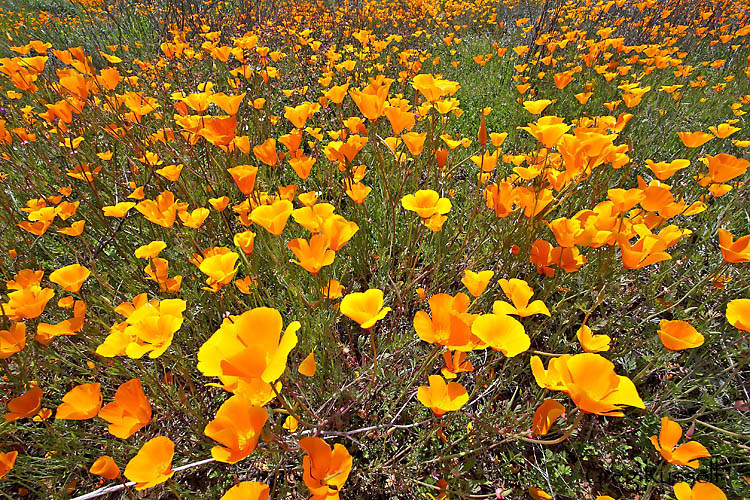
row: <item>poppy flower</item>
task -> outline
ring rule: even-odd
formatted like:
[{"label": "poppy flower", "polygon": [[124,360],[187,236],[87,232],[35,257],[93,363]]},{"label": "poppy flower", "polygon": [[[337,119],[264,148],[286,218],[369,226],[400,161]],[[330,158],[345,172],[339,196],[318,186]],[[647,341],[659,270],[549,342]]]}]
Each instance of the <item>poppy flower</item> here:
[{"label": "poppy flower", "polygon": [[428,219],[437,214],[442,215],[447,213],[451,210],[452,205],[449,199],[440,197],[438,193],[432,190],[420,190],[415,193],[405,195],[401,200],[402,207],[407,210],[415,212],[423,219]]},{"label": "poppy flower", "polygon": [[351,471],[353,460],[347,449],[342,444],[334,444],[333,449],[322,439],[317,437],[306,437],[299,441],[300,448],[307,454],[303,457],[303,480],[313,496],[311,500],[338,500],[340,492]]},{"label": "poppy flower", "polygon": [[701,444],[695,441],[689,441],[677,447],[677,443],[680,439],[682,435],[682,430],[679,424],[666,417],[661,418],[661,428],[659,436],[651,436],[650,439],[655,448],[662,456],[666,461],[674,465],[683,465],[694,469],[698,469],[699,463],[697,459],[711,456],[705,447]]},{"label": "poppy flower", "polygon": [[658,179],[663,181],[669,178],[674,174],[690,165],[690,160],[684,159],[677,159],[670,162],[655,162],[647,158],[646,162],[647,166],[652,170]]},{"label": "poppy flower", "polygon": [[682,482],[678,483],[673,486],[674,493],[677,500],[726,500],[727,498],[723,491],[712,483],[699,481],[694,484],[692,488],[686,483]]},{"label": "poppy flower", "polygon": [[501,351],[506,357],[513,357],[529,349],[530,345],[530,339],[526,333],[522,324],[513,318],[505,314],[485,314],[477,317],[472,324],[471,328],[471,332],[483,342],[497,351]]},{"label": "poppy flower", "polygon": [[423,341],[448,347],[453,350],[470,351],[482,342],[472,335],[471,326],[475,316],[467,312],[470,303],[469,296],[459,292],[455,297],[448,294],[434,294],[429,300],[431,317],[424,311],[419,311],[415,314],[413,325],[417,334]]},{"label": "poppy flower", "polygon": [[264,408],[252,405],[248,399],[235,394],[222,404],[215,417],[206,427],[204,431],[207,436],[224,446],[214,446],[211,451],[213,458],[220,462],[229,463],[235,463],[249,456],[256,447],[268,415]]},{"label": "poppy flower", "polygon": [[429,382],[429,386],[419,386],[417,394],[417,399],[425,406],[431,409],[436,417],[440,418],[449,411],[455,411],[459,409],[467,403],[469,399],[466,389],[460,384],[453,382],[446,384],[445,380],[439,375],[432,375],[428,377]]},{"label": "poppy flower", "polygon": [[564,123],[562,118],[551,115],[539,118],[536,123],[530,123],[525,127],[517,127],[527,132],[534,137],[548,149],[556,145],[564,134],[572,127]]},{"label": "poppy flower", "polygon": [[35,285],[8,293],[8,302],[1,304],[0,309],[13,321],[19,321],[23,319],[31,319],[39,317],[45,309],[47,303],[55,294],[54,290],[50,288],[44,288]]},{"label": "poppy flower", "polygon": [[489,270],[481,271],[477,273],[467,269],[464,272],[464,277],[461,282],[464,284],[473,297],[479,297],[486,289],[490,281],[494,275],[494,271]]},{"label": "poppy flower", "polygon": [[246,255],[251,255],[253,252],[256,233],[250,230],[234,234],[233,240],[234,244],[240,248]]},{"label": "poppy flower", "polygon": [[115,394],[114,400],[100,409],[98,416],[109,423],[108,432],[121,439],[126,439],[142,428],[150,423],[152,415],[151,405],[144,392],[140,379],[132,379],[119,386]]},{"label": "poppy flower", "polygon": [[576,336],[584,351],[588,353],[592,353],[608,351],[610,347],[611,338],[606,335],[593,335],[591,329],[586,325],[582,325],[577,332]]},{"label": "poppy flower", "polygon": [[102,397],[99,383],[93,383],[91,384],[82,384],[75,387],[63,396],[62,400],[63,402],[57,409],[55,418],[69,420],[84,420],[94,418],[98,413],[102,404]]},{"label": "poppy flower", "polygon": [[523,106],[528,112],[534,115],[538,115],[544,111],[552,102],[551,100],[541,99],[543,100],[529,101],[524,101]]},{"label": "poppy flower", "polygon": [[550,360],[549,369],[545,370],[539,357],[535,356],[531,358],[532,372],[539,386],[555,390],[560,390],[568,394],[582,412],[606,416],[623,416],[622,406],[626,405],[644,409],[645,405],[638,394],[634,384],[628,377],[616,375],[612,363],[598,354],[586,353],[571,356],[565,355]]},{"label": "poppy flower", "polygon": [[79,291],[83,283],[88,277],[90,275],[90,271],[85,267],[78,264],[74,264],[58,269],[51,273],[49,277],[50,281],[61,286],[63,290],[75,293]]},{"label": "poppy flower", "polygon": [[153,223],[164,227],[169,228],[173,226],[177,213],[178,203],[173,194],[169,191],[165,191],[158,195],[156,200],[144,200],[138,203],[135,208],[148,220]]},{"label": "poppy flower", "polygon": [[708,155],[707,154],[704,161],[709,169],[709,178],[715,183],[724,183],[743,175],[750,167],[750,161],[742,158],[738,158],[730,154],[722,153],[714,156]]},{"label": "poppy flower", "polygon": [[328,203],[317,203],[317,204],[296,209],[291,214],[294,221],[301,225],[310,232],[315,233],[320,232],[323,224],[327,219],[331,217],[336,207]]},{"label": "poppy flower", "polygon": [[290,241],[287,246],[299,260],[292,260],[293,263],[299,265],[312,274],[316,274],[324,267],[332,264],[335,258],[335,252],[328,248],[328,240],[326,236],[321,234],[313,235],[308,243],[306,239],[298,238]]},{"label": "poppy flower", "polygon": [[270,138],[263,143],[253,147],[253,152],[257,159],[272,167],[276,165],[278,161],[278,157],[276,147],[276,139]]},{"label": "poppy flower", "polygon": [[493,305],[493,314],[517,315],[521,317],[525,317],[537,314],[551,315],[545,304],[540,300],[536,300],[530,303],[529,302],[534,293],[526,281],[513,278],[512,280],[502,279],[498,282],[506,296],[512,301],[512,305],[503,301],[495,301]]},{"label": "poppy flower", "polygon": [[726,311],[726,318],[729,323],[736,328],[743,331],[750,332],[750,299],[735,299],[728,303]]},{"label": "poppy flower", "polygon": [[282,233],[287,221],[293,210],[293,204],[287,200],[276,200],[270,205],[262,205],[254,208],[250,216],[251,220],[265,229],[274,235],[278,236]]},{"label": "poppy flower", "polygon": [[701,346],[704,342],[704,337],[698,332],[688,322],[677,320],[672,321],[668,320],[660,320],[660,328],[657,333],[664,346],[668,349],[673,351],[677,351]]},{"label": "poppy flower", "polygon": [[151,259],[157,258],[160,252],[166,248],[167,246],[165,242],[157,240],[141,246],[135,250],[134,254],[136,258]]},{"label": "poppy flower", "polygon": [[17,451],[13,451],[5,453],[0,452],[0,480],[4,477],[13,469],[18,453]]},{"label": "poppy flower", "polygon": [[550,494],[543,490],[539,488],[533,487],[529,487],[529,496],[534,500],[551,500],[554,498]]},{"label": "poppy flower", "polygon": [[733,236],[729,231],[719,228],[718,230],[719,242],[719,246],[723,258],[726,262],[733,263],[739,263],[750,262],[750,234],[739,238],[735,242]]},{"label": "poppy flower", "polygon": [[218,377],[225,390],[247,397],[253,405],[261,406],[274,398],[274,392],[270,384],[279,379],[286,367],[287,357],[298,341],[296,332],[301,326],[296,320],[288,325],[283,335],[281,335],[283,323],[280,313],[275,309],[260,307],[245,312],[238,316],[232,315],[225,319],[218,330],[200,347],[198,354],[198,370],[206,377]]},{"label": "poppy flower", "polygon": [[552,425],[560,416],[564,414],[566,410],[564,406],[556,400],[550,399],[546,399],[537,409],[534,414],[531,432],[536,436],[542,436],[547,434]]},{"label": "poppy flower", "polygon": [[204,259],[199,266],[199,270],[208,276],[206,283],[213,289],[218,289],[232,281],[238,269],[235,265],[240,255],[232,251],[224,253],[218,253]]},{"label": "poppy flower", "polygon": [[696,148],[701,146],[710,140],[714,138],[714,136],[710,134],[699,131],[694,132],[677,132],[677,134],[685,146],[689,148]]},{"label": "poppy flower", "polygon": [[219,500],[269,500],[270,490],[269,486],[264,483],[248,481],[243,481],[230,488]]},{"label": "poppy flower", "polygon": [[[238,165],[238,166],[227,169],[227,171],[231,176],[242,193],[247,196],[253,192],[256,180],[258,169],[257,167],[250,165]],[[216,208],[218,205],[212,205]],[[218,204],[221,206],[223,202]]]},{"label": "poppy flower", "polygon": [[133,208],[137,204],[134,202],[120,202],[113,206],[102,206],[103,213],[105,217],[111,217],[124,218],[127,214],[129,210]]},{"label": "poppy flower", "polygon": [[36,386],[30,389],[21,395],[8,401],[7,406],[8,411],[5,415],[6,422],[11,422],[23,418],[35,416],[41,407],[41,400],[43,393],[40,387]]},{"label": "poppy flower", "polygon": [[332,279],[323,287],[322,292],[324,298],[331,299],[335,299],[340,298],[343,294],[344,287],[340,283],[338,280]]},{"label": "poppy flower", "polygon": [[121,473],[119,468],[111,457],[107,455],[105,455],[98,458],[92,465],[89,470],[90,473],[97,475],[106,479],[113,480],[120,477]]},{"label": "poppy flower", "polygon": [[14,354],[23,350],[26,344],[26,328],[24,323],[12,323],[8,330],[0,330],[0,359],[6,359]]},{"label": "poppy flower", "polygon": [[124,475],[128,480],[136,482],[135,489],[140,491],[141,490],[153,487],[166,481],[174,475],[174,470],[172,470],[172,461],[174,454],[174,443],[168,438],[164,436],[158,436],[148,441],[142,446],[138,452],[128,463],[124,471]]},{"label": "poppy flower", "polygon": [[314,351],[311,351],[309,355],[301,362],[298,368],[298,372],[304,376],[311,377],[315,375],[317,366],[314,355]]},{"label": "poppy flower", "polygon": [[450,351],[445,351],[443,354],[443,358],[445,365],[441,369],[441,374],[447,379],[453,379],[457,377],[457,374],[464,372],[470,372],[474,370],[472,363],[466,359],[466,352],[456,351],[452,356]]},{"label": "poppy flower", "polygon": [[340,309],[341,313],[358,323],[364,329],[371,329],[380,320],[384,318],[391,309],[390,307],[383,307],[383,291],[379,289],[369,289],[363,292],[350,293],[343,298],[340,305]]},{"label": "poppy flower", "polygon": [[324,220],[321,231],[328,241],[328,247],[334,251],[338,251],[359,231],[359,226],[355,223],[346,219],[339,215],[334,214]]}]

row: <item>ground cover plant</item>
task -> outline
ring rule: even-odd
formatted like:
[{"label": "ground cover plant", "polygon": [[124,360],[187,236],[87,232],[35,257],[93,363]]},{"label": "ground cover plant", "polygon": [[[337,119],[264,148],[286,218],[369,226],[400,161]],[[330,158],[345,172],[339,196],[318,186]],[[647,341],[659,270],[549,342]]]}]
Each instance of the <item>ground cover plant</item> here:
[{"label": "ground cover plant", "polygon": [[259,3],[228,1],[87,2],[8,0],[0,11],[0,254],[3,284],[0,313],[0,498],[304,499],[735,499],[750,497],[750,342],[750,206],[747,111],[750,106],[750,5],[745,1],[364,0],[353,2],[287,0]]}]

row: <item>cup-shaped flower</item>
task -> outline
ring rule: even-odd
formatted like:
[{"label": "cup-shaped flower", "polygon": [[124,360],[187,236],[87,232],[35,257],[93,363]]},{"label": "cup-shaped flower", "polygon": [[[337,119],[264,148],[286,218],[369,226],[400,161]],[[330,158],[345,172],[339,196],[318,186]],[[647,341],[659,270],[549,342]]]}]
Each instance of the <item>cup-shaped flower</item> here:
[{"label": "cup-shaped flower", "polygon": [[559,417],[565,413],[566,409],[562,404],[555,400],[551,399],[547,399],[536,410],[533,418],[532,427],[532,434],[536,436],[546,435],[552,425]]},{"label": "cup-shaped flower", "polygon": [[232,281],[237,271],[236,263],[239,258],[239,254],[230,251],[225,253],[217,253],[202,260],[199,266],[199,270],[208,276],[206,282],[210,287],[218,289]]},{"label": "cup-shaped flower", "polygon": [[144,392],[140,379],[133,379],[120,385],[115,394],[114,400],[100,409],[98,416],[111,424],[108,428],[109,433],[121,439],[127,439],[136,432],[150,423],[152,415],[151,405]]},{"label": "cup-shaped flower", "polygon": [[0,453],[0,480],[5,476],[13,469],[18,453],[17,451],[12,451],[10,452]]},{"label": "cup-shaped flower", "polygon": [[525,317],[536,314],[551,315],[545,304],[540,300],[536,300],[530,303],[529,302],[534,293],[526,281],[514,278],[510,280],[502,279],[498,282],[506,296],[512,301],[512,305],[503,301],[495,301],[493,305],[493,313],[498,314],[517,315],[521,317]]},{"label": "cup-shaped flower", "polygon": [[247,457],[255,449],[268,416],[264,408],[252,405],[248,399],[242,396],[234,395],[222,404],[215,417],[206,427],[204,431],[207,436],[223,445],[213,447],[211,451],[213,458],[220,462],[235,463]]},{"label": "cup-shaped flower", "polygon": [[230,488],[219,500],[269,500],[270,490],[269,486],[264,483],[248,481],[243,481]]},{"label": "cup-shaped flower", "polygon": [[520,129],[526,131],[533,136],[547,148],[550,148],[556,145],[564,134],[572,127],[564,123],[562,118],[550,115],[539,118],[536,123],[529,123],[527,127],[517,127]]},{"label": "cup-shaped flower", "polygon": [[448,347],[453,350],[468,352],[481,345],[481,341],[472,335],[471,326],[475,316],[467,312],[470,302],[468,296],[460,292],[454,297],[448,294],[435,294],[429,300],[431,316],[424,311],[419,311],[415,314],[413,325],[416,332],[423,341]]},{"label": "cup-shaped flower", "polygon": [[303,480],[313,496],[311,500],[338,500],[340,492],[351,471],[353,460],[346,448],[340,444],[335,444],[333,450],[322,438],[312,437],[307,437],[300,440],[299,445],[306,454],[303,458]]},{"label": "cup-shaped flower", "polygon": [[248,195],[254,190],[258,169],[257,167],[250,165],[238,165],[227,170],[232,177],[238,187],[243,194]]},{"label": "cup-shaped flower", "polygon": [[704,342],[704,337],[691,325],[685,321],[677,320],[661,320],[658,332],[659,337],[663,344],[668,350],[677,351],[701,346]]},{"label": "cup-shaped flower", "polygon": [[119,477],[121,473],[119,468],[111,457],[107,455],[105,455],[98,458],[92,465],[89,470],[90,473],[94,474],[106,479],[113,480]]},{"label": "cup-shaped flower", "polygon": [[[735,299],[728,303],[726,311],[726,317],[728,322],[734,327],[743,331],[750,332],[750,299]],[[0,350],[0,359],[2,356]],[[2,342],[0,338],[0,343]]]},{"label": "cup-shaped flower", "polygon": [[252,222],[259,225],[274,235],[278,236],[282,233],[287,221],[293,210],[293,204],[287,200],[276,200],[270,205],[262,205],[254,208],[250,216]]},{"label": "cup-shaped flower", "polygon": [[735,242],[733,235],[728,231],[720,228],[718,229],[719,245],[723,259],[729,263],[741,263],[750,262],[750,234],[739,238]]},{"label": "cup-shaped flower", "polygon": [[474,370],[472,363],[466,359],[466,352],[456,351],[452,356],[450,351],[445,351],[442,356],[445,364],[441,369],[442,375],[447,379],[452,379],[456,378],[458,373],[466,372],[470,372]]},{"label": "cup-shaped flower", "polygon": [[261,144],[253,147],[253,152],[257,159],[270,166],[275,166],[278,161],[278,156],[276,148],[276,138],[270,138]]},{"label": "cup-shaped flower", "polygon": [[461,384],[454,382],[446,383],[444,379],[439,375],[432,375],[428,377],[429,382],[429,386],[419,386],[417,394],[417,399],[425,406],[431,409],[436,417],[441,417],[449,411],[456,411],[465,405],[468,401],[469,397],[467,391]]},{"label": "cup-shaped flower", "polygon": [[0,330],[0,359],[6,359],[14,354],[23,350],[26,344],[26,329],[25,324],[20,322],[11,324],[8,330]]},{"label": "cup-shaped flower", "polygon": [[124,471],[124,475],[128,480],[136,482],[135,489],[140,491],[141,490],[153,487],[166,481],[174,475],[172,468],[172,461],[174,453],[174,443],[168,438],[164,436],[158,436],[148,441],[142,446],[138,452],[128,463]]},{"label": "cup-shaped flower", "polygon": [[464,277],[462,282],[472,296],[477,297],[481,295],[486,289],[490,281],[494,275],[494,271],[488,270],[477,272],[472,271],[468,269],[464,271]]},{"label": "cup-shaped flower", "polygon": [[592,353],[585,353],[572,356],[566,355],[550,360],[549,370],[545,371],[540,359],[536,356],[531,358],[532,371],[539,386],[566,392],[582,412],[605,416],[623,416],[622,406],[626,405],[644,409],[645,405],[638,394],[635,386],[629,378],[615,374],[613,363],[600,355]]},{"label": "cup-shaped flower", "polygon": [[383,307],[383,291],[379,289],[369,289],[363,292],[350,293],[343,298],[340,305],[340,309],[341,313],[358,323],[364,329],[370,329],[380,320],[384,318],[391,309],[390,307]]},{"label": "cup-shaped flower", "polygon": [[471,329],[472,333],[482,341],[497,351],[501,351],[506,357],[513,357],[529,349],[530,345],[530,338],[525,332],[523,325],[515,319],[505,314],[485,314],[477,317],[474,321]]},{"label": "cup-shaped flower", "polygon": [[582,325],[577,332],[577,337],[581,346],[585,352],[598,352],[609,351],[611,339],[608,335],[594,335],[591,329],[586,325]]},{"label": "cup-shaped flower", "polygon": [[98,413],[102,405],[102,397],[99,383],[93,383],[91,384],[82,384],[75,387],[63,396],[62,400],[63,402],[57,409],[55,418],[69,420],[84,420],[94,418]]},{"label": "cup-shaped flower", "polygon": [[77,264],[73,264],[58,269],[50,274],[49,279],[54,283],[59,285],[66,291],[77,293],[80,289],[83,283],[90,276],[90,271],[84,266]]},{"label": "cup-shaped flower", "polygon": [[198,353],[198,369],[206,377],[218,377],[225,390],[244,396],[254,405],[261,406],[269,401],[275,396],[270,384],[279,379],[285,369],[288,355],[298,341],[296,332],[300,327],[299,322],[292,321],[281,336],[283,322],[280,313],[272,308],[261,307],[249,310],[238,316],[233,315],[223,321],[219,329],[203,344]]},{"label": "cup-shaped flower", "polygon": [[452,209],[452,204],[448,198],[441,198],[439,194],[433,190],[420,190],[413,194],[407,194],[401,200],[402,207],[407,210],[415,212],[423,219],[429,219],[436,214],[442,215],[447,213]]},{"label": "cup-shaped flower", "polygon": [[7,406],[8,411],[5,415],[6,422],[14,421],[23,418],[33,417],[41,409],[41,400],[43,393],[42,389],[37,386],[30,389],[21,395],[8,401]]},{"label": "cup-shaped flower", "polygon": [[0,309],[13,321],[19,321],[25,319],[31,319],[39,317],[44,310],[48,301],[56,294],[52,288],[43,288],[37,285],[33,285],[8,293],[8,302],[1,304]]},{"label": "cup-shaped flower", "polygon": [[328,247],[328,238],[322,234],[317,234],[312,236],[309,242],[305,239],[299,238],[290,241],[287,245],[292,252],[299,260],[292,260],[293,263],[297,264],[312,274],[317,274],[321,268],[329,265],[333,263],[335,256],[335,252]]},{"label": "cup-shaped flower", "polygon": [[683,482],[678,483],[673,486],[674,493],[677,500],[727,500],[726,496],[722,490],[710,482],[701,482],[703,481],[694,483],[692,489],[687,483]]},{"label": "cup-shaped flower", "polygon": [[327,238],[329,247],[334,251],[338,251],[358,232],[359,226],[355,223],[346,219],[339,215],[332,215],[325,220],[321,228],[322,233]]},{"label": "cup-shaped flower", "polygon": [[678,423],[671,420],[667,417],[661,418],[661,428],[659,436],[653,435],[650,439],[655,448],[666,461],[674,465],[681,465],[697,469],[699,465],[698,459],[711,456],[707,449],[701,444],[695,441],[689,441],[683,444],[678,447],[677,444],[682,435],[682,429]]}]

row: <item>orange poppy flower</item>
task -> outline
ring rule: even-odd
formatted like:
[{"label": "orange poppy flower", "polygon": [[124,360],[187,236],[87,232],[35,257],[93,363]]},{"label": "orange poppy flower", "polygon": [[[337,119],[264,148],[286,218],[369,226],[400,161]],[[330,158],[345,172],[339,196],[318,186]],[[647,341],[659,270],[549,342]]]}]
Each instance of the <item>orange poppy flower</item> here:
[{"label": "orange poppy flower", "polygon": [[36,385],[21,395],[8,401],[7,406],[8,411],[5,415],[6,422],[11,422],[23,418],[33,417],[41,409],[41,399],[44,392]]},{"label": "orange poppy flower", "polygon": [[239,258],[239,254],[230,251],[225,253],[218,253],[204,259],[199,266],[199,270],[208,276],[206,283],[213,290],[218,290],[224,285],[230,283],[236,274],[238,267],[234,266]]},{"label": "orange poppy flower", "polygon": [[434,294],[429,300],[431,316],[424,311],[419,311],[415,314],[413,325],[417,334],[423,341],[448,347],[453,350],[470,351],[481,342],[471,334],[471,325],[475,316],[467,312],[470,302],[468,296],[459,292],[455,297],[448,294]]},{"label": "orange poppy flower", "polygon": [[343,294],[344,287],[340,283],[338,280],[332,279],[323,287],[322,292],[323,296],[328,299],[335,299],[340,298]]},{"label": "orange poppy flower", "polygon": [[537,409],[534,414],[531,432],[536,436],[542,436],[547,434],[552,425],[560,416],[564,414],[566,410],[564,406],[556,400],[550,399],[546,399]]},{"label": "orange poppy flower", "polygon": [[674,485],[673,488],[674,493],[677,500],[727,500],[726,496],[722,490],[710,482],[696,482],[692,488],[685,482],[681,482]]},{"label": "orange poppy flower", "polygon": [[464,272],[464,277],[461,282],[464,284],[472,296],[477,297],[481,295],[486,289],[490,281],[494,275],[494,271],[489,270],[481,271],[477,273],[467,269]]},{"label": "orange poppy flower", "polygon": [[739,238],[735,242],[733,235],[728,231],[720,228],[718,229],[719,241],[719,245],[723,259],[727,262],[732,263],[739,263],[750,262],[750,234]]},{"label": "orange poppy flower", "polygon": [[667,349],[675,351],[698,347],[704,344],[704,337],[698,332],[688,322],[677,320],[673,321],[667,320],[660,320],[660,328],[657,333],[663,344]]},{"label": "orange poppy flower", "polygon": [[538,115],[544,111],[552,102],[551,100],[541,99],[543,100],[530,101],[524,101],[523,106],[528,112],[534,115]]},{"label": "orange poppy flower", "polygon": [[270,490],[269,486],[264,483],[247,481],[243,481],[230,488],[219,500],[269,500]]},{"label": "orange poppy flower", "polygon": [[14,354],[23,350],[26,344],[26,328],[24,323],[12,323],[8,330],[0,330],[0,359],[6,359]]},{"label": "orange poppy flower", "polygon": [[646,163],[659,180],[665,180],[669,178],[674,174],[690,165],[690,160],[684,159],[677,159],[670,162],[655,162],[647,158]]},{"label": "orange poppy flower", "polygon": [[514,278],[510,280],[502,279],[498,282],[506,296],[512,301],[512,305],[503,301],[495,301],[493,304],[493,313],[499,315],[503,314],[510,315],[517,315],[521,317],[525,317],[537,314],[551,315],[545,304],[540,300],[536,300],[530,303],[529,302],[534,293],[526,281]]},{"label": "orange poppy flower", "polygon": [[98,458],[92,465],[89,470],[90,473],[97,475],[106,479],[113,480],[120,477],[121,473],[119,468],[111,457],[107,455],[105,455]]},{"label": "orange poppy flower", "polygon": [[551,148],[557,144],[561,138],[571,127],[563,122],[562,118],[550,115],[540,118],[534,123],[529,123],[527,127],[517,127],[527,132],[534,137],[547,148]]},{"label": "orange poppy flower", "polygon": [[314,355],[314,351],[311,352],[300,364],[298,368],[298,372],[304,376],[311,377],[315,375],[317,366]]},{"label": "orange poppy flower", "polygon": [[269,138],[262,144],[253,147],[253,152],[257,159],[272,167],[276,165],[278,161],[278,157],[276,147],[276,138]]},{"label": "orange poppy flower", "polygon": [[728,303],[726,311],[726,317],[728,322],[733,326],[743,331],[750,332],[750,299],[735,299]]},{"label": "orange poppy flower", "polygon": [[23,319],[32,319],[41,315],[45,308],[47,303],[54,295],[54,290],[50,288],[42,288],[36,284],[7,294],[9,301],[0,305],[0,309],[13,321],[19,321]]},{"label": "orange poppy flower", "polygon": [[588,353],[592,353],[608,351],[610,347],[611,338],[606,335],[593,335],[591,329],[586,325],[582,325],[577,332],[577,338],[584,351]]},{"label": "orange poppy flower", "polygon": [[290,241],[287,246],[299,260],[292,260],[293,263],[299,265],[312,274],[317,274],[321,268],[329,265],[333,263],[335,256],[335,252],[328,248],[328,238],[322,234],[317,234],[312,236],[309,242],[304,239],[298,238]]},{"label": "orange poppy flower", "polygon": [[389,93],[390,86],[393,80],[384,77],[380,74],[377,79],[371,79],[371,83],[361,90],[357,90],[353,89],[349,90],[349,94],[352,98],[362,114],[371,121],[375,121],[384,114],[385,103]]},{"label": "orange poppy flower", "polygon": [[13,469],[18,453],[17,451],[13,451],[5,453],[0,452],[0,480],[4,477]]},{"label": "orange poppy flower", "polygon": [[247,196],[253,192],[256,180],[258,169],[259,168],[251,165],[238,165],[238,166],[227,169],[227,171],[232,177],[235,183],[243,194]]},{"label": "orange poppy flower", "polygon": [[313,496],[313,500],[338,500],[340,492],[351,471],[353,460],[346,448],[340,444],[335,444],[333,450],[322,438],[312,437],[306,437],[299,441],[300,448],[307,454],[303,457],[303,480]]},{"label": "orange poppy flower", "polygon": [[278,200],[269,205],[262,205],[255,208],[251,213],[250,218],[254,223],[259,225],[274,235],[278,236],[282,233],[287,221],[293,210],[293,204],[287,200]]},{"label": "orange poppy flower", "polygon": [[69,420],[84,420],[94,418],[98,413],[102,405],[102,397],[99,383],[93,383],[91,384],[82,384],[75,387],[65,394],[62,399],[63,403],[57,408],[55,418]]},{"label": "orange poppy flower", "polygon": [[52,282],[59,285],[66,291],[77,293],[80,289],[83,283],[90,276],[90,271],[84,266],[77,264],[73,264],[56,270],[50,274],[49,279]]},{"label": "orange poppy flower", "polygon": [[144,200],[138,203],[135,208],[149,221],[163,227],[170,228],[174,223],[179,205],[174,196],[170,191],[165,191],[158,195],[157,200]]},{"label": "orange poppy flower", "polygon": [[526,333],[522,324],[513,318],[505,314],[485,314],[477,317],[472,324],[471,328],[471,332],[483,342],[493,348],[494,350],[502,352],[506,357],[513,357],[529,349],[530,345],[530,339]]},{"label": "orange poppy flower", "polygon": [[124,201],[112,206],[103,206],[102,210],[105,217],[113,217],[122,218],[126,216],[129,210],[133,208],[137,204],[134,202],[126,202]]},{"label": "orange poppy flower", "polygon": [[309,207],[308,206],[293,210],[291,215],[295,222],[296,222],[312,233],[316,233],[320,232],[323,224],[333,214],[335,207],[328,203],[318,203]]},{"label": "orange poppy flower", "polygon": [[124,475],[128,480],[136,482],[135,488],[140,491],[155,486],[164,482],[171,478],[175,474],[171,467],[174,453],[174,444],[169,438],[162,436],[158,436],[146,442],[140,449],[136,455],[128,463],[124,471]]},{"label": "orange poppy flower", "polygon": [[378,289],[369,289],[363,292],[350,293],[343,298],[340,305],[340,309],[341,313],[358,323],[364,329],[371,329],[380,320],[384,318],[391,309],[390,307],[383,307],[383,291]]},{"label": "orange poppy flower", "polygon": [[700,131],[694,132],[677,132],[677,134],[685,146],[689,148],[696,148],[701,146],[710,140],[714,138],[714,136],[710,134]]},{"label": "orange poppy flower", "polygon": [[545,370],[539,357],[535,356],[531,357],[531,368],[536,381],[541,387],[566,392],[582,412],[606,416],[623,416],[621,407],[625,405],[644,409],[645,405],[638,394],[634,384],[629,378],[615,374],[613,363],[597,354],[585,353],[571,356],[565,355],[550,360],[549,369]]},{"label": "orange poppy flower", "polygon": [[432,375],[428,377],[429,382],[429,386],[419,386],[417,394],[417,399],[425,406],[431,409],[434,415],[439,418],[448,412],[458,410],[468,402],[469,396],[465,388],[460,384],[453,382],[446,384],[445,380],[439,375]]},{"label": "orange poppy flower", "polygon": [[709,177],[713,182],[718,183],[726,182],[742,175],[750,168],[750,161],[742,158],[738,158],[729,154],[722,153],[714,156],[707,155],[703,161],[707,165],[709,172]]},{"label": "orange poppy flower", "polygon": [[215,417],[206,427],[204,431],[207,436],[224,446],[214,446],[211,451],[213,458],[220,462],[229,463],[235,463],[249,456],[256,447],[268,415],[264,408],[252,405],[248,399],[238,395],[234,395],[224,402],[218,410]]},{"label": "orange poppy flower", "polygon": [[420,190],[415,193],[405,195],[401,200],[402,207],[407,210],[415,212],[423,219],[428,219],[437,214],[442,215],[447,213],[452,209],[452,204],[448,198],[441,198],[439,194],[433,190]]},{"label": "orange poppy flower", "polygon": [[152,411],[150,403],[143,390],[140,379],[132,379],[119,386],[115,394],[114,400],[100,409],[98,416],[109,423],[108,432],[121,439],[127,439],[136,432],[150,423],[152,416]]},{"label": "orange poppy flower", "polygon": [[689,441],[677,447],[677,443],[680,439],[682,435],[682,430],[679,424],[666,417],[661,418],[661,428],[659,436],[653,435],[650,439],[655,448],[662,456],[666,461],[674,465],[682,465],[696,469],[700,466],[697,459],[711,456],[707,449],[701,444],[695,441]]},{"label": "orange poppy flower", "polygon": [[238,316],[232,315],[224,320],[219,328],[200,348],[198,354],[198,369],[205,376],[219,378],[225,390],[247,397],[253,405],[262,406],[274,397],[274,392],[270,384],[279,379],[286,367],[287,357],[298,341],[296,332],[302,326],[296,321],[291,322],[281,336],[283,323],[280,313],[275,309],[260,307],[245,312]]},{"label": "orange poppy flower", "polygon": [[450,351],[443,352],[443,358],[445,365],[441,369],[442,375],[447,379],[452,379],[456,378],[458,373],[467,372],[472,372],[474,369],[472,363],[466,359],[466,352],[456,351],[452,357]]},{"label": "orange poppy flower", "polygon": [[338,251],[359,231],[359,226],[355,223],[346,219],[339,215],[334,214],[325,219],[321,227],[321,231],[328,241],[328,247],[334,251]]}]

